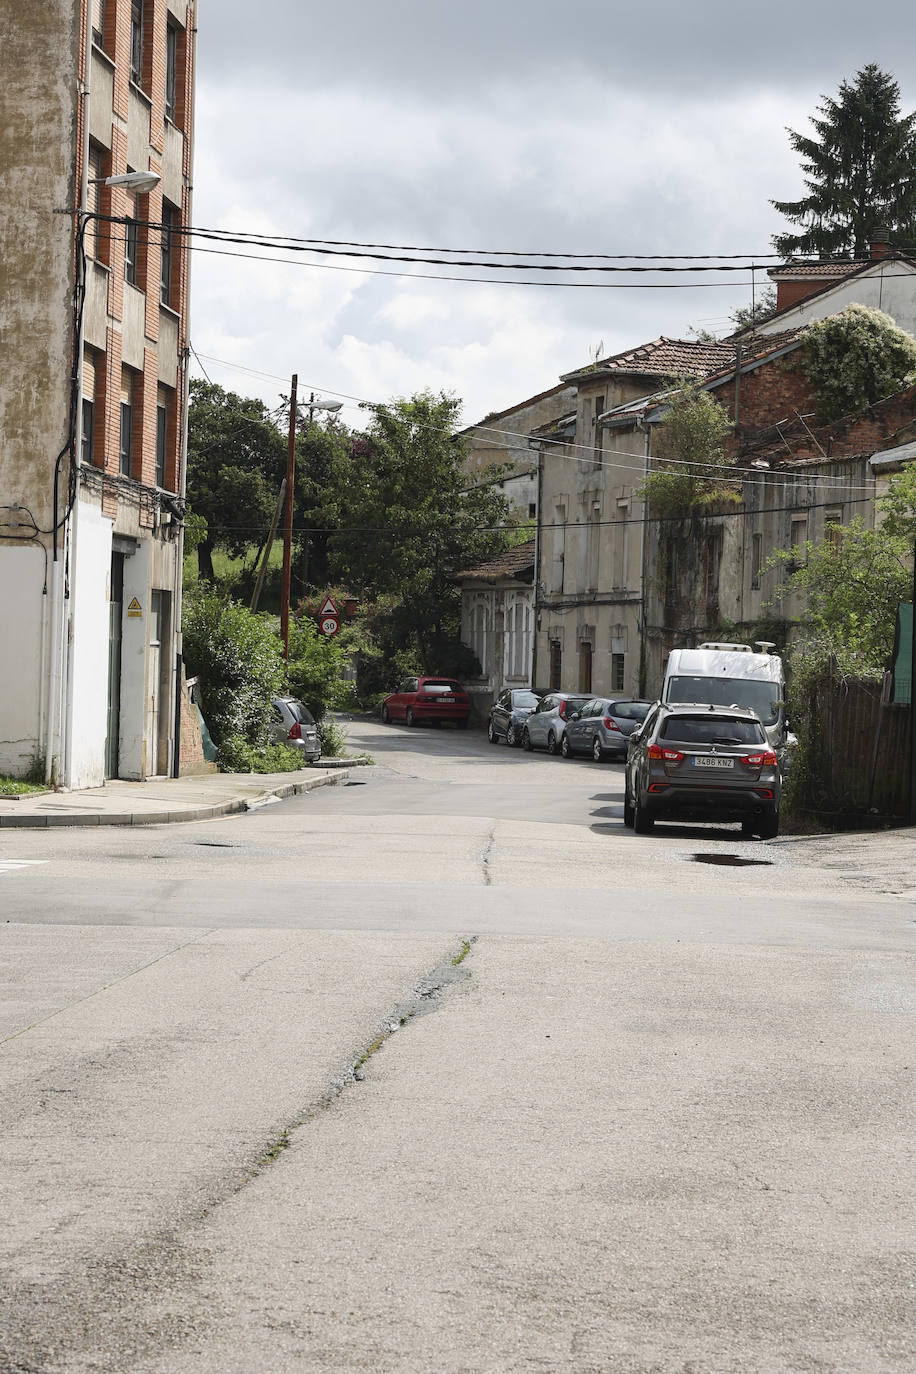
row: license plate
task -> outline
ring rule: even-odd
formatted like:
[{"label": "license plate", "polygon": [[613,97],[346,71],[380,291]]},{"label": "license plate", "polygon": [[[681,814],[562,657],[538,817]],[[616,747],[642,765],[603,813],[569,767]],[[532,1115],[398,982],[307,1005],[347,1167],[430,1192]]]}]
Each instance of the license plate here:
[{"label": "license plate", "polygon": [[694,767],[699,767],[717,769],[732,769],[734,766],[734,762],[731,758],[704,756],[694,756],[693,761]]}]

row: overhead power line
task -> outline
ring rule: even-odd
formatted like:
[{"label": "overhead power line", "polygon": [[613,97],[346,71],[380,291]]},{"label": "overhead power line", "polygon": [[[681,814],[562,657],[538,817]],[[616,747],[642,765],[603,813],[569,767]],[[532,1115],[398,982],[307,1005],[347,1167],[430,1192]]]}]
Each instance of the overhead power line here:
[{"label": "overhead power line", "polygon": [[[735,467],[724,470],[721,475],[708,473],[710,464],[685,462],[672,463],[650,453],[649,458],[655,472],[674,467],[698,468],[708,480],[731,486],[737,481],[762,488],[783,490],[801,481],[828,489],[834,487],[841,491],[872,493],[872,485],[849,483],[840,477],[785,468],[757,476],[745,467]],[[633,473],[634,463],[618,463],[595,457],[596,450],[594,445],[562,440],[535,440],[533,435],[480,424],[469,427],[506,439],[538,442],[551,450],[553,456],[590,467]],[[371,402],[331,388],[305,383],[307,389],[341,398],[352,406],[370,410],[385,409],[388,403]],[[284,382],[289,379],[203,354],[207,361],[265,379]],[[644,466],[646,453],[606,447],[598,450],[599,454],[631,459]],[[438,433],[448,433],[441,426],[417,426],[431,429]],[[578,452],[557,452],[560,448]],[[834,461],[855,461],[850,458]]]}]

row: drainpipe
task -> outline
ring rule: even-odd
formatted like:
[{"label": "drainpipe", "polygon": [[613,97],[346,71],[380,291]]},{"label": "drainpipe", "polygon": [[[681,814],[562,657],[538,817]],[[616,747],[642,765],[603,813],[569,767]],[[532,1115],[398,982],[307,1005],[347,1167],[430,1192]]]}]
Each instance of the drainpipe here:
[{"label": "drainpipe", "polygon": [[[642,504],[642,518],[641,522],[639,592],[640,639],[639,696],[644,698],[646,690],[646,624],[647,620],[646,571],[648,503],[644,494]],[[637,428],[645,434],[643,482],[644,490],[649,474],[651,428],[640,414],[636,416]]]}]

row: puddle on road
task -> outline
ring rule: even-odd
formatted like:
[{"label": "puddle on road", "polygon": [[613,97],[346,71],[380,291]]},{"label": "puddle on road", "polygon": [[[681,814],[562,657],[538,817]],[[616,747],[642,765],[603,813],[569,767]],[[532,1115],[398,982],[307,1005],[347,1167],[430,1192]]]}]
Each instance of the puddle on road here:
[{"label": "puddle on road", "polygon": [[691,856],[691,861],[719,866],[739,867],[752,866],[771,866],[774,861],[766,859],[752,859],[726,853],[696,853]]}]

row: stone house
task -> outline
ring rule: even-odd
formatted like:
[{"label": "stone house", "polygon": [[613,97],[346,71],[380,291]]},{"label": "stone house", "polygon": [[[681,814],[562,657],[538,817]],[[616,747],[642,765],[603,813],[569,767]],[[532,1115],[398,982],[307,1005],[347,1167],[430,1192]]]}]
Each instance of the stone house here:
[{"label": "stone house", "polygon": [[98,786],[108,777],[141,779],[177,768],[181,692],[180,621],[188,327],[188,253],[182,229],[189,224],[196,0],[50,0],[41,6],[19,5],[0,46],[0,168],[5,189],[0,208],[0,579],[0,640],[7,650],[0,686],[0,772],[22,773],[40,761],[47,775],[70,787]]},{"label": "stone house", "polygon": [[457,437],[465,441],[468,453],[464,470],[478,481],[487,481],[489,470],[505,473],[498,478],[514,513],[528,520],[537,517],[537,456],[530,443],[530,436],[537,428],[554,421],[575,406],[575,387],[562,383],[504,410],[492,413],[479,423],[461,431]]},{"label": "stone house", "polygon": [[609,694],[638,692],[640,680],[642,534],[643,505],[638,493],[646,464],[646,435],[638,418],[619,435],[601,423],[603,416],[647,395],[677,376],[699,377],[726,364],[735,356],[732,345],[662,337],[561,377],[562,383],[575,388],[575,405],[555,422],[539,428],[532,437],[539,451],[536,631],[532,672],[536,679],[550,688]]},{"label": "stone house", "polygon": [[465,682],[475,714],[484,716],[503,687],[526,687],[532,685],[532,654],[534,638],[534,590],[535,540],[510,549],[493,559],[454,575],[462,594],[461,640],[475,652],[481,667],[480,675]]}]

